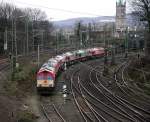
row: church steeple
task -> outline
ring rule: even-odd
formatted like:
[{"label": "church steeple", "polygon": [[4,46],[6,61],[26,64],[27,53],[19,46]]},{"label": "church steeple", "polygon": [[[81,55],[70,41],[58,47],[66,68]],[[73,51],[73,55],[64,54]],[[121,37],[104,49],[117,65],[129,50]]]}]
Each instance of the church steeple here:
[{"label": "church steeple", "polygon": [[126,5],[126,0],[117,0],[116,3],[117,6],[122,6]]},{"label": "church steeple", "polygon": [[117,0],[116,3],[116,29],[119,30],[124,30],[126,25],[125,23],[126,17],[126,0]]}]

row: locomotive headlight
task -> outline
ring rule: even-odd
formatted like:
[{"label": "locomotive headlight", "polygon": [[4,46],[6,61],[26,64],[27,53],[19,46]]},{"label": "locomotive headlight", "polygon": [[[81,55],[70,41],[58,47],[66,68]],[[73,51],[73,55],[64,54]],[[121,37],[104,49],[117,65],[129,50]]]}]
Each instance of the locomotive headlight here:
[{"label": "locomotive headlight", "polygon": [[41,84],[37,84],[37,87],[41,87],[42,85]]},{"label": "locomotive headlight", "polygon": [[39,80],[37,80],[37,87],[41,87],[42,85],[41,86],[41,81]]},{"label": "locomotive headlight", "polygon": [[49,83],[49,86],[52,87],[54,86],[54,83],[52,79]]}]

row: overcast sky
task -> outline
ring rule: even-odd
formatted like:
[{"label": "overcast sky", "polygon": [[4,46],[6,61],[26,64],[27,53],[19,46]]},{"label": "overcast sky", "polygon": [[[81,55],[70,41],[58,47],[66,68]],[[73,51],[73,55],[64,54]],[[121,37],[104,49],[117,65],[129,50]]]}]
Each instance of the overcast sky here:
[{"label": "overcast sky", "polygon": [[53,20],[62,20],[70,18],[83,17],[93,17],[102,15],[107,16],[111,16],[115,15],[116,9],[116,0],[3,0],[3,2],[9,2],[19,7],[24,7],[39,8],[44,11],[45,11],[49,19]]}]

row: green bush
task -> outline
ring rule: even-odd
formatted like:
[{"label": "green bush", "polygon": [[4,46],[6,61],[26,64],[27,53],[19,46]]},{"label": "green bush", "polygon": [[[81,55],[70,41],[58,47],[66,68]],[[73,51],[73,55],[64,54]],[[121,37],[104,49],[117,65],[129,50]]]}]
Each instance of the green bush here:
[{"label": "green bush", "polygon": [[27,75],[24,71],[20,71],[22,72],[18,72],[14,74],[14,76],[13,80],[18,81],[24,81],[26,79]]},{"label": "green bush", "polygon": [[23,81],[33,79],[32,77],[34,77],[37,71],[37,67],[33,67],[29,66],[31,67],[27,67],[19,68],[15,69],[13,73],[12,74],[12,80],[15,81]]},{"label": "green bush", "polygon": [[23,111],[19,113],[18,114],[18,119],[19,117],[18,122],[36,122],[36,118],[34,114],[28,111]]},{"label": "green bush", "polygon": [[17,121],[19,122],[36,122],[34,121],[26,118],[22,118]]}]

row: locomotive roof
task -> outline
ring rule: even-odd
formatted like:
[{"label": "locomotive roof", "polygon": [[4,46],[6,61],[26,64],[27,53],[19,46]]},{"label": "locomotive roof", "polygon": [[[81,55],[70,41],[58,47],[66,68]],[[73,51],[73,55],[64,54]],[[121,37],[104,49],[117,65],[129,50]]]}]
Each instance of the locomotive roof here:
[{"label": "locomotive roof", "polygon": [[67,52],[63,55],[68,56],[70,56],[74,54],[71,52]]},{"label": "locomotive roof", "polygon": [[57,63],[59,61],[57,59],[53,58],[52,58],[47,61],[49,62],[53,62]]},{"label": "locomotive roof", "polygon": [[39,75],[44,72],[46,71],[46,72],[50,73],[53,78],[55,77],[55,73],[53,68],[51,67],[47,68],[49,67],[45,68],[42,68],[38,71],[37,75]]},{"label": "locomotive roof", "polygon": [[39,72],[46,71],[44,70],[49,71],[55,72],[53,71],[55,70],[54,67],[51,67],[47,65],[45,67],[41,67],[41,69],[39,71]]},{"label": "locomotive roof", "polygon": [[91,48],[94,50],[99,50],[99,48]]},{"label": "locomotive roof", "polygon": [[54,58],[62,58],[64,56],[60,55],[58,55]]},{"label": "locomotive roof", "polygon": [[76,53],[85,53],[87,51],[83,50],[80,50],[76,51]]},{"label": "locomotive roof", "polygon": [[63,55],[59,55],[55,57],[56,60],[60,60],[64,59],[64,56]]},{"label": "locomotive roof", "polygon": [[105,49],[101,47],[100,47],[96,47],[93,49]]},{"label": "locomotive roof", "polygon": [[48,63],[44,63],[41,68],[46,66],[47,64]]},{"label": "locomotive roof", "polygon": [[50,67],[55,67],[56,64],[57,66],[58,62],[59,61],[55,61],[49,60],[51,61],[48,61],[47,65]]},{"label": "locomotive roof", "polygon": [[92,51],[103,50],[103,48],[98,48],[97,49],[96,47],[88,50]]}]

